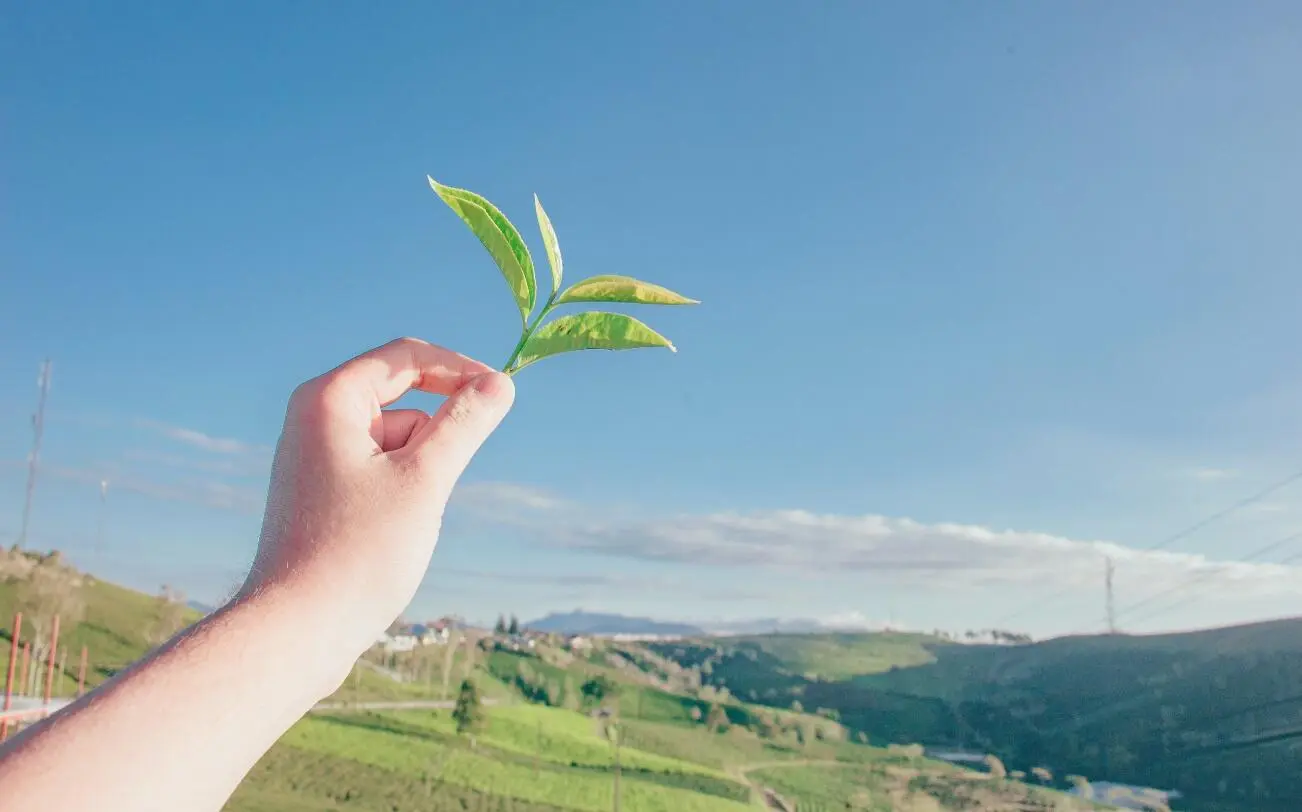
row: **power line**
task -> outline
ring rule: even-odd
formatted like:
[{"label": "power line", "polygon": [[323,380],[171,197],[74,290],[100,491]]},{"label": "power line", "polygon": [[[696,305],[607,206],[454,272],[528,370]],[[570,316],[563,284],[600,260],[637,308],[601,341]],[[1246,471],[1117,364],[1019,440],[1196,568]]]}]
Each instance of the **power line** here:
[{"label": "power line", "polygon": [[[1200,530],[1302,479],[1301,469],[1255,493],[1192,524],[1150,546],[1138,549],[1139,552],[1148,552],[1162,549],[1188,537]],[[1063,589],[1049,594],[996,620],[994,625],[1000,625],[1010,620],[1051,603],[1067,594],[1068,590]]]},{"label": "power line", "polygon": [[[1163,590],[1122,609],[1120,614],[1125,615],[1162,598],[1211,579],[1220,574],[1218,570],[1212,570]],[[1299,531],[1265,545],[1239,560],[1244,561],[1251,561],[1266,555],[1287,544],[1302,538],[1302,531]],[[1202,595],[1195,595],[1190,598],[1154,612],[1148,613],[1135,620],[1142,620],[1157,616],[1197,600]],[[1284,560],[1281,564],[1302,556],[1299,554]]]}]

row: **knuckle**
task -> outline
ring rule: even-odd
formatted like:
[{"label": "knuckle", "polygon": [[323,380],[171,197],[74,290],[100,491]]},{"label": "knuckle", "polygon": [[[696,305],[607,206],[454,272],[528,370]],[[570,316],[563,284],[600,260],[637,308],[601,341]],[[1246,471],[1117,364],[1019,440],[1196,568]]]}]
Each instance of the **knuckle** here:
[{"label": "knuckle", "polygon": [[328,375],[309,380],[299,385],[291,395],[290,404],[291,411],[301,416],[318,414],[329,409],[342,398],[342,386],[336,375]]},{"label": "knuckle", "polygon": [[404,336],[396,339],[389,342],[390,346],[395,347],[399,347],[410,348],[425,345],[426,342],[411,336]]}]

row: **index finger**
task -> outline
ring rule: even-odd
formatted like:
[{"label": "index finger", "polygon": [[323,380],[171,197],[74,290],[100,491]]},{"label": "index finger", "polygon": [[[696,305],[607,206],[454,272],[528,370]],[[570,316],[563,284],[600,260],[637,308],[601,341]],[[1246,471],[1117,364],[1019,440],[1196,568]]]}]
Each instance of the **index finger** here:
[{"label": "index finger", "polygon": [[374,397],[381,407],[388,406],[412,389],[448,396],[458,391],[474,377],[493,371],[491,367],[454,351],[414,338],[400,338],[351,359],[325,375],[323,383],[329,386],[339,386],[350,393]]}]

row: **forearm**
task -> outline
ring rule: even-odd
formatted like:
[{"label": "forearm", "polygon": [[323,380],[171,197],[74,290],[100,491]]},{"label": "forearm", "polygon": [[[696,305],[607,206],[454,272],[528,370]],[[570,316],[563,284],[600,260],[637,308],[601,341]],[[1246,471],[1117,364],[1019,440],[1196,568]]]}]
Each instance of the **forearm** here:
[{"label": "forearm", "polygon": [[0,789],[7,812],[96,809],[108,812],[218,810],[259,757],[298,719],[347,675],[349,646],[340,646],[323,605],[299,595],[264,593],[231,604],[208,617],[139,664],[0,749]]}]

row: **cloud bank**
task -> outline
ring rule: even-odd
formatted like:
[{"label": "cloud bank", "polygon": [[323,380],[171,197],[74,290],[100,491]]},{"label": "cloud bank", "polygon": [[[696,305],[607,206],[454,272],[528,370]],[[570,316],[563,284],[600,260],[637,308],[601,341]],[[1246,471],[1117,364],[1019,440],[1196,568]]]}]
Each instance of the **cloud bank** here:
[{"label": "cloud bank", "polygon": [[[932,589],[1032,584],[1047,589],[1099,589],[1106,557],[1115,562],[1118,580],[1142,584],[1145,592],[1197,581],[1199,591],[1302,596],[1302,567],[1275,563],[1213,559],[1201,554],[1137,548],[1109,541],[1072,539],[1048,533],[957,523],[924,523],[903,516],[823,514],[800,510],[731,512],[644,519],[597,519],[579,506],[537,499],[548,512],[546,522],[522,519],[519,508],[532,504],[521,485],[506,491],[483,490],[474,511],[480,518],[514,525],[550,545],[591,554],[640,561],[740,569],[766,569],[801,578],[888,577],[895,581],[912,578]],[[1260,548],[1263,539],[1245,539],[1245,549]],[[493,496],[504,496],[500,511],[491,507]],[[1291,551],[1278,549],[1280,558]]]}]

